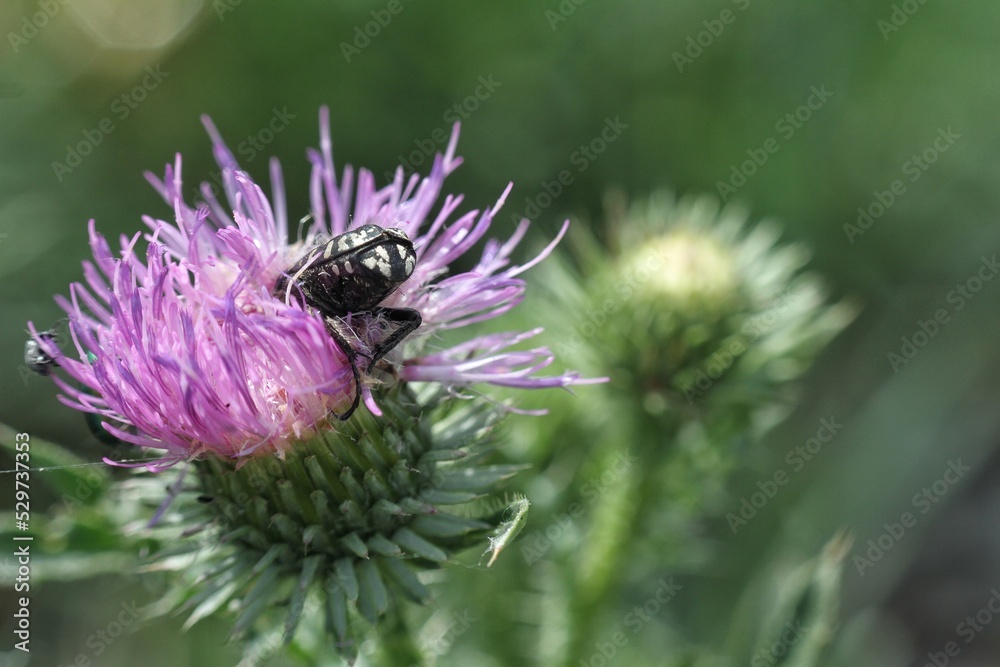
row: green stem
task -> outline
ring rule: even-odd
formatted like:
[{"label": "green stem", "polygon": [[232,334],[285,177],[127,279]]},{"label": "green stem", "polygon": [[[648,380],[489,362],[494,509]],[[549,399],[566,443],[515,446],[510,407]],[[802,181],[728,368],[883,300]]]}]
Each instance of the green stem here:
[{"label": "green stem", "polygon": [[[620,584],[627,565],[625,561],[649,490],[651,472],[663,458],[669,455],[669,443],[673,441],[674,426],[639,418],[634,431],[622,434],[616,445],[605,449],[598,468],[608,480],[596,502],[590,531],[574,560],[579,563],[568,591],[567,609],[569,618],[569,634],[564,664],[568,667],[576,667],[583,661],[586,665],[595,650],[595,642],[618,629],[598,626],[604,608],[615,603],[614,595]],[[643,433],[657,433],[656,442],[647,441],[642,438]]]},{"label": "green stem", "polygon": [[587,662],[600,629],[596,625],[607,596],[613,589],[618,578],[617,573],[626,551],[625,547],[638,513],[639,498],[636,487],[638,472],[631,468],[619,477],[600,499],[591,529],[583,546],[574,582],[569,588],[568,608],[570,629],[566,663],[567,667],[578,665],[580,660]]}]

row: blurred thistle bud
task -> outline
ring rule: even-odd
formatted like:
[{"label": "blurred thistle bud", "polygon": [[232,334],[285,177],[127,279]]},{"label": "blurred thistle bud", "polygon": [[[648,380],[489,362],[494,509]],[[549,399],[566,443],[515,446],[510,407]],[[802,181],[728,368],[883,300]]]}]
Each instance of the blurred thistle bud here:
[{"label": "blurred thistle bud", "polygon": [[[541,285],[551,293],[545,313],[549,330],[561,332],[556,352],[587,372],[611,376],[606,390],[592,392],[564,411],[560,431],[585,434],[601,427],[607,433],[592,452],[588,475],[605,475],[584,548],[574,552],[581,611],[573,636],[584,644],[595,628],[597,612],[589,613],[627,571],[632,577],[644,567],[652,571],[666,559],[692,567],[710,556],[711,546],[699,538],[698,520],[719,510],[727,496],[727,479],[740,460],[738,452],[785,416],[792,405],[796,381],[827,342],[853,318],[854,308],[845,303],[830,305],[820,279],[802,270],[809,255],[800,244],[778,244],[779,229],[768,221],[749,226],[746,212],[732,205],[721,207],[711,195],[676,200],[670,193],[660,192],[630,205],[614,192],[606,200],[605,224],[591,235],[579,224],[569,237],[574,263],[563,258],[546,264]],[[647,536],[657,557],[641,565],[624,564],[623,546],[639,531]],[[616,475],[616,460],[633,462]],[[650,532],[638,526],[676,527]]]},{"label": "blurred thistle bud", "polygon": [[580,269],[554,263],[544,284],[570,296],[570,307],[559,311],[572,330],[556,350],[595,371],[612,375],[612,386],[630,394],[649,414],[696,414],[711,406],[752,407],[768,403],[809,366],[816,353],[853,318],[854,309],[846,303],[827,305],[825,290],[818,278],[802,271],[809,255],[800,244],[778,245],[779,230],[771,221],[748,226],[746,212],[732,205],[721,208],[712,196],[690,197],[677,201],[670,193],[660,192],[628,207],[617,193],[608,196],[605,231],[612,256],[578,225],[570,237]]}]

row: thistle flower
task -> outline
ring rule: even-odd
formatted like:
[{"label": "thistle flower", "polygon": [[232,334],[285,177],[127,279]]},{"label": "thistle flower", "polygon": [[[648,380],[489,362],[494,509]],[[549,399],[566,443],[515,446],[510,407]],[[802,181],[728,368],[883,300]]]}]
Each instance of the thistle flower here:
[{"label": "thistle flower", "polygon": [[[371,171],[334,170],[327,108],[320,112],[321,149],[311,151],[310,209],[299,238],[290,241],[281,166],[271,161],[271,199],[239,166],[210,120],[204,119],[222,175],[225,204],[203,183],[204,203],[192,207],[182,199],[181,158],[166,167],[164,177],[146,176],[173,209],[173,222],[145,216],[147,252],[136,250],[141,236],[123,237],[117,258],[91,221],[89,231],[93,262],[84,262],[85,284],[72,284],[68,298],[56,297],[69,319],[74,358],[31,326],[35,342],[70,378],[54,377],[68,406],[101,417],[105,430],[126,442],[164,452],[145,466],[156,473],[184,460],[191,462],[172,485],[179,497],[155,529],[178,538],[170,553],[189,553],[193,559],[163,558],[157,568],[180,571],[189,580],[181,595],[194,620],[225,606],[239,613],[234,633],[252,635],[279,606],[286,615],[280,634],[290,642],[309,600],[318,602],[337,650],[352,659],[360,636],[352,617],[374,622],[391,609],[397,596],[424,601],[428,594],[412,566],[436,567],[472,543],[493,544],[494,557],[507,541],[491,531],[504,512],[444,511],[447,506],[467,504],[496,490],[518,467],[484,465],[502,409],[491,402],[453,401],[457,388],[479,383],[525,388],[561,387],[598,381],[570,373],[540,375],[555,359],[546,347],[516,348],[542,329],[480,335],[449,347],[437,347],[439,334],[494,318],[519,304],[526,288],[519,275],[548,256],[567,228],[530,261],[516,266],[510,258],[527,231],[526,219],[505,242],[489,240],[472,270],[449,275],[449,266],[485,237],[511,186],[490,209],[455,216],[463,197],[448,195],[438,204],[444,179],[462,163],[455,153],[459,126],[427,177],[405,177],[400,166],[392,183],[377,189]],[[408,277],[374,307],[359,313],[328,313],[302,297],[296,278],[332,241],[367,224],[411,245],[415,263],[405,262]],[[420,327],[390,350],[383,345],[393,328],[392,309],[415,309]],[[369,408],[340,423],[360,390]],[[208,536],[203,542],[179,539],[196,533]],[[338,269],[356,271],[348,256]],[[197,482],[185,481],[193,468]]]},{"label": "thistle flower", "polygon": [[[148,247],[143,258],[136,249],[141,234],[122,239],[119,259],[91,220],[89,230],[94,262],[84,262],[85,284],[71,284],[69,297],[56,299],[69,316],[77,359],[70,358],[32,327],[34,338],[80,386],[57,377],[64,404],[103,417],[106,429],[125,442],[166,451],[163,466],[207,452],[231,459],[261,453],[284,453],[298,441],[312,437],[331,413],[340,412],[355,392],[348,356],[334,341],[319,314],[272,290],[290,266],[318,244],[367,223],[401,230],[412,240],[417,261],[410,278],[381,305],[416,309],[424,321],[413,338],[428,343],[440,332],[487,320],[510,310],[522,300],[526,283],[517,276],[546,257],[567,228],[533,259],[522,265],[511,264],[511,255],[525,234],[529,221],[523,221],[505,243],[489,240],[474,269],[447,277],[448,266],[484,238],[511,185],[488,211],[470,211],[449,222],[463,197],[448,195],[433,216],[445,178],[462,163],[455,155],[459,127],[455,127],[445,154],[437,156],[429,176],[405,178],[400,166],[392,183],[376,189],[373,174],[366,170],[345,168],[339,180],[334,170],[327,109],[321,111],[321,149],[309,152],[311,209],[303,238],[290,242],[281,168],[276,160],[271,162],[272,200],[239,166],[210,120],[204,119],[222,175],[227,206],[223,206],[206,183],[201,187],[206,204],[194,208],[183,201],[180,155],[161,180],[148,173],[147,178],[173,209],[174,223],[146,216]],[[389,354],[401,380],[438,382],[451,387],[482,383],[528,388],[568,386],[581,381],[577,374],[537,375],[555,359],[547,348],[511,349],[541,330],[477,336],[458,345],[421,354],[416,340],[408,341],[404,353]],[[370,340],[359,339],[362,355],[370,352],[382,330],[366,326]],[[369,409],[379,413],[369,391],[377,379],[366,376],[363,388]]]}]

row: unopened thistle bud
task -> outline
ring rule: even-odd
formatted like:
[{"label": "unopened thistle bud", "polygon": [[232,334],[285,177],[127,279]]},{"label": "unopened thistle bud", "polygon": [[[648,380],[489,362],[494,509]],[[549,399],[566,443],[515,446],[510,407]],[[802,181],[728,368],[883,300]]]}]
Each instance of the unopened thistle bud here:
[{"label": "unopened thistle bud", "polygon": [[628,207],[612,205],[607,227],[614,253],[610,259],[595,252],[583,253],[583,292],[576,317],[566,313],[569,322],[577,321],[566,352],[599,348],[604,366],[621,374],[621,387],[639,393],[639,403],[657,414],[686,413],[719,404],[769,402],[778,388],[805,371],[817,351],[853,317],[853,308],[846,304],[827,305],[825,290],[817,277],[802,271],[809,254],[796,244],[778,245],[778,227],[766,221],[750,227],[745,211],[731,205],[722,209],[712,196],[677,200],[663,192]]}]

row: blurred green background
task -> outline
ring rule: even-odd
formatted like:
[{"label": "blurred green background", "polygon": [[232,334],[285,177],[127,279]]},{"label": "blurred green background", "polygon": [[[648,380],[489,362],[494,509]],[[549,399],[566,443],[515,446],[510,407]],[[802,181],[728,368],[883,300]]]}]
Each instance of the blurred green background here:
[{"label": "blurred green background", "polygon": [[[805,380],[802,403],[748,458],[731,487],[734,499],[751,493],[831,416],[845,427],[747,528],[734,536],[722,522],[715,529],[723,557],[716,586],[704,586],[682,608],[706,638],[717,635],[741,583],[783,549],[813,555],[839,527],[851,528],[857,542],[845,566],[841,648],[831,664],[921,665],[952,640],[962,646],[954,665],[1000,665],[1000,624],[987,624],[966,644],[957,626],[985,606],[1000,583],[999,381],[1000,280],[984,280],[977,292],[956,296],[1000,247],[1000,132],[996,131],[999,5],[981,0],[962,4],[903,2],[570,2],[300,2],[296,3],[164,1],[148,7],[126,1],[6,2],[0,8],[0,288],[5,323],[0,336],[0,422],[68,446],[96,462],[104,453],[77,413],[60,406],[51,383],[25,372],[22,362],[26,320],[45,327],[61,315],[50,297],[80,278],[88,218],[109,238],[138,231],[143,213],[167,218],[169,211],[141,175],[183,155],[187,191],[216,168],[199,116],[210,115],[246,169],[264,182],[270,155],[282,160],[291,220],[308,210],[306,147],[318,145],[317,109],[330,105],[336,160],[369,167],[380,180],[402,160],[417,163],[460,115],[464,164],[445,189],[465,193],[467,206],[489,206],[509,180],[516,185],[495,226],[498,236],[512,231],[511,213],[535,218],[538,236],[552,236],[564,218],[600,221],[602,196],[612,186],[637,199],[662,186],[680,193],[718,192],[728,182],[755,218],[777,218],[788,240],[805,243],[836,298],[849,296],[864,310],[826,351]],[[87,636],[116,617],[122,603],[143,596],[142,585],[123,578],[33,589],[35,665],[69,664],[80,653],[105,666],[133,664],[139,652],[150,666],[235,664],[221,625],[206,624],[183,636],[167,622],[118,640],[97,658]],[[851,559],[914,506],[913,498],[959,458],[969,469],[872,568],[860,573]],[[901,349],[941,308],[950,316],[908,362],[894,369],[888,355]],[[599,155],[579,156],[610,124],[617,127]],[[859,207],[873,213],[867,229],[858,228]],[[573,178],[547,199],[563,169]],[[10,474],[0,481],[4,500],[12,496]],[[14,605],[5,591],[0,611]]]}]

